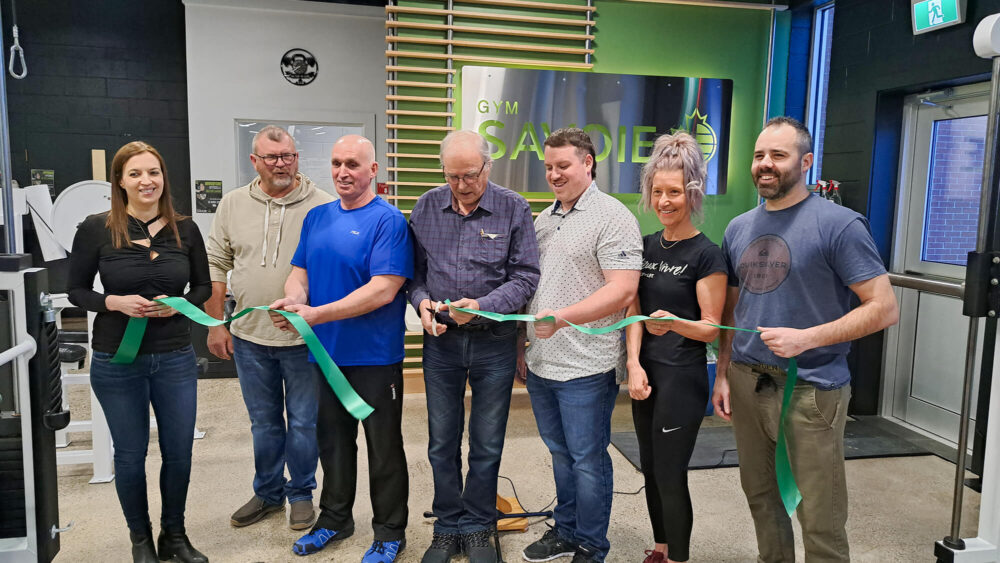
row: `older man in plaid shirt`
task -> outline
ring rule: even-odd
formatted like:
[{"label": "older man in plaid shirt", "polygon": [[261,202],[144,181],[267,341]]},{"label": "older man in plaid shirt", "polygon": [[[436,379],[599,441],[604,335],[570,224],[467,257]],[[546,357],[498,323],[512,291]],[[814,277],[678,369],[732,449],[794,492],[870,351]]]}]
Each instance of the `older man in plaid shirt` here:
[{"label": "older man in plaid shirt", "polygon": [[[429,458],[433,471],[435,490],[433,508],[436,519],[433,540],[421,563],[445,563],[464,550],[472,563],[496,563],[495,547],[489,541],[496,519],[495,497],[513,381],[524,340],[519,340],[515,323],[499,323],[458,311],[454,307],[513,314],[525,305],[534,292],[540,276],[538,251],[529,204],[519,194],[488,181],[491,165],[489,146],[483,137],[472,131],[455,131],[442,140],[440,158],[447,184],[430,190],[417,201],[409,221],[416,241],[414,277],[409,287],[409,299],[419,313],[424,327],[423,362],[429,422]],[[466,381],[471,388],[469,470],[463,485],[461,451]],[[442,303],[450,298],[452,309]]]}]

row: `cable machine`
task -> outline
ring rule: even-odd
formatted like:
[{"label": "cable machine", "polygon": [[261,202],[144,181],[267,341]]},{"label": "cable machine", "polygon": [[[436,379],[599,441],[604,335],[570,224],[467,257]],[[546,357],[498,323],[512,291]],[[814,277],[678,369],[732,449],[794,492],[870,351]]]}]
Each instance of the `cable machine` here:
[{"label": "cable machine", "polygon": [[[66,530],[59,527],[58,498],[55,446],[55,431],[65,428],[69,422],[69,412],[62,408],[61,371],[54,310],[47,292],[47,271],[31,267],[31,255],[12,254],[18,246],[13,199],[5,72],[0,67],[0,170],[5,238],[0,259],[0,301],[6,301],[8,313],[1,321],[9,324],[11,337],[10,348],[0,353],[0,366],[11,365],[9,384],[0,388],[14,390],[7,403],[14,407],[0,412],[0,560],[11,563],[51,561],[60,550],[59,533]],[[19,45],[17,24],[15,19],[8,72],[17,80],[27,75],[23,49]],[[20,73],[15,70],[15,62],[20,62]],[[12,14],[17,12],[11,1]]]},{"label": "cable machine", "polygon": [[936,543],[934,553],[939,563],[964,562],[997,562],[1000,558],[1000,458],[1000,386],[992,385],[990,393],[989,407],[978,531],[977,538],[962,539],[960,534],[973,377],[975,373],[975,353],[979,319],[986,317],[980,378],[991,378],[997,331],[997,316],[1000,311],[1000,170],[996,169],[1000,155],[1000,13],[983,18],[975,30],[973,45],[977,55],[992,60],[991,87],[985,145],[979,222],[976,250],[969,253],[963,300],[963,314],[970,318],[958,441],[951,528],[948,536]]}]

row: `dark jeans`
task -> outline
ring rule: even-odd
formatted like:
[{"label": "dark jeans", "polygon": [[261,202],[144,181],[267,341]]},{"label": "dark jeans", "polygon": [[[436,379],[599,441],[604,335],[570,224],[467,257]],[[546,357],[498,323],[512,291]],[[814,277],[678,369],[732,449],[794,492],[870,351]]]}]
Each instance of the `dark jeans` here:
[{"label": "dark jeans", "polygon": [[[408,515],[408,473],[401,431],[403,390],[402,363],[382,366],[341,366],[342,371],[353,388],[375,410],[363,422],[368,453],[370,498],[372,502],[374,539],[384,541],[396,541],[404,538]],[[321,512],[312,530],[324,528],[340,531],[355,528],[352,512],[356,494],[358,421],[347,412],[323,377],[319,375],[319,410],[317,428],[320,460],[324,473],[320,504]]]},{"label": "dark jeans", "polygon": [[[269,504],[281,504],[287,498],[289,502],[312,501],[312,492],[316,487],[315,474],[318,456],[316,433],[317,399],[316,390],[319,369],[315,363],[310,363],[305,345],[284,347],[259,345],[233,336],[234,360],[238,371],[241,390],[250,417],[254,451],[255,473],[253,487],[255,494]],[[285,478],[286,462],[290,479]]]},{"label": "dark jeans", "polygon": [[615,378],[615,369],[608,372],[563,382],[545,379],[528,371],[527,386],[539,433],[551,454],[558,501],[554,509],[555,529],[562,538],[593,549],[599,560],[603,561],[611,547],[607,537],[613,494],[613,470],[608,448],[610,444],[610,423],[618,388]]},{"label": "dark jeans", "polygon": [[[434,529],[440,533],[467,533],[495,527],[496,518],[496,501],[497,479],[505,437],[516,361],[517,323],[501,323],[486,330],[470,331],[451,328],[441,336],[424,335],[423,363],[428,415],[429,436],[428,457],[433,471],[434,485],[433,511],[436,518]],[[472,392],[469,420],[469,440],[468,473],[463,488],[461,443],[465,422],[465,393],[467,380]]]},{"label": "dark jeans", "polygon": [[105,414],[114,443],[115,485],[128,527],[136,533],[150,530],[145,463],[149,440],[149,408],[151,403],[156,417],[158,438],[162,461],[160,473],[161,513],[161,529],[181,532],[184,528],[184,515],[190,472],[197,397],[197,368],[193,348],[189,345],[175,352],[140,354],[130,365],[117,365],[109,363],[112,353],[93,352],[90,377],[92,388]]}]

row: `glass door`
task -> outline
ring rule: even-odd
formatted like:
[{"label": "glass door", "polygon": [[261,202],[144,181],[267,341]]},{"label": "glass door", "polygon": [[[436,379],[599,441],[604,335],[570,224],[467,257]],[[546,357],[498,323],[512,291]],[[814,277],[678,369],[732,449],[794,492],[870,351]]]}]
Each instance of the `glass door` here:
[{"label": "glass door", "polygon": [[[975,249],[978,220],[989,89],[989,84],[978,84],[935,93],[915,95],[905,100],[903,146],[896,234],[892,270],[909,274],[960,281],[964,278],[967,252]],[[966,338],[968,334],[968,320],[961,315],[962,303],[960,299],[915,290],[896,288],[900,303],[900,323],[887,333],[885,383],[883,413],[952,443],[957,439]],[[978,376],[973,390],[978,389]]]}]

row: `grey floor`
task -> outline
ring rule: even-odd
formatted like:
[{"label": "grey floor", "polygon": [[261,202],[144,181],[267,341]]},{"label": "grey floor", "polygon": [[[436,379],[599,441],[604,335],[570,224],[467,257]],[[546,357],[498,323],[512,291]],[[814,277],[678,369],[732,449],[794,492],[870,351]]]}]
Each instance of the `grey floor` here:
[{"label": "grey floor", "polygon": [[[192,542],[216,563],[359,561],[372,539],[364,441],[359,444],[359,492],[355,510],[357,534],[336,547],[305,558],[294,556],[289,549],[300,533],[288,529],[286,520],[279,513],[245,529],[230,527],[228,515],[250,497],[253,468],[249,423],[236,379],[200,381],[198,427],[208,435],[195,443],[192,478],[187,507],[187,526]],[[889,562],[933,561],[933,542],[948,533],[954,465],[934,456],[847,461],[850,503],[848,528],[854,561]],[[64,466],[60,468],[59,498],[62,523],[75,521],[75,528],[62,536],[62,550],[55,561],[72,562],[129,561],[129,540],[113,484],[89,484],[90,466]],[[756,554],[752,523],[735,468],[691,471],[690,479],[695,515],[690,561],[754,561]],[[550,457],[538,436],[526,392],[522,388],[514,393],[501,474],[513,479],[524,508],[537,511],[554,498]],[[421,514],[430,508],[432,496],[431,472],[426,456],[426,409],[423,394],[407,394],[404,401],[404,435],[410,471],[408,546],[397,561],[417,563],[431,540],[432,526]],[[641,562],[652,541],[643,495],[617,494],[614,500],[609,535],[613,547],[608,562]],[[612,447],[616,491],[635,492],[643,485],[641,475]],[[537,522],[525,533],[508,533],[502,538],[505,560],[520,561],[520,549],[540,536],[546,525]],[[153,521],[157,520],[159,501],[156,489],[159,459],[154,433],[147,465]],[[967,489],[963,537],[976,535],[979,495]],[[627,395],[621,395],[612,428],[621,432],[632,427]],[[78,417],[89,418],[89,400],[83,389],[71,392],[71,405]],[[70,447],[87,448],[87,435],[79,435]],[[501,480],[500,494],[511,495],[510,484]]]}]

